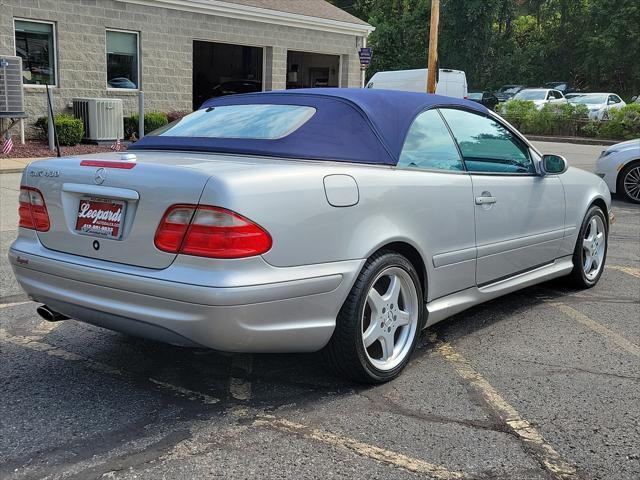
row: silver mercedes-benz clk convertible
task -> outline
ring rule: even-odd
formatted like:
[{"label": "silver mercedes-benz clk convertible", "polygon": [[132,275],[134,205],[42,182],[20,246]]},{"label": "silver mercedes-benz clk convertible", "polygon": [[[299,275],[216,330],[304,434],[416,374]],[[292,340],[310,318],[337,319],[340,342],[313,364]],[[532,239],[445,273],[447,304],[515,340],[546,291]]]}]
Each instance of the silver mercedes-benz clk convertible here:
[{"label": "silver mercedes-benz clk convertible", "polygon": [[595,286],[604,270],[611,213],[609,188],[597,176],[568,166],[563,157],[540,154],[526,139],[498,116],[475,102],[418,93],[352,89],[312,89],[221,97],[205,103],[202,108],[133,144],[127,152],[35,161],[24,172],[20,193],[19,234],[8,255],[18,282],[32,299],[41,303],[40,314],[50,320],[73,319],[174,344],[238,352],[305,352],[322,350],[329,363],[341,373],[361,382],[382,382],[394,378],[407,365],[421,329],[479,303],[555,277],[567,276],[580,288]]}]

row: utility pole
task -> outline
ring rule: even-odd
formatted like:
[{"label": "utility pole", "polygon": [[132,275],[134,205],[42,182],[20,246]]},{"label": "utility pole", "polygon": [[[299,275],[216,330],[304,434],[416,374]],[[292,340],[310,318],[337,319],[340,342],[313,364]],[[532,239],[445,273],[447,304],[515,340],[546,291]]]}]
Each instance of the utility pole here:
[{"label": "utility pole", "polygon": [[428,67],[427,86],[427,93],[435,93],[436,89],[436,80],[438,64],[437,46],[438,42],[439,15],[440,7],[440,0],[431,0],[430,38],[429,39]]}]

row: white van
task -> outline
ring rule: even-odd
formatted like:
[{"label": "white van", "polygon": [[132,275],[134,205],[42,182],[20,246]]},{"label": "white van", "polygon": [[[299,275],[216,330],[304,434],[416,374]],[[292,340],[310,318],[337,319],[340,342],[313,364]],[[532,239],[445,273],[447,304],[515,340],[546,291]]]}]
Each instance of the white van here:
[{"label": "white van", "polygon": [[[375,73],[366,86],[366,88],[397,90],[419,92],[426,92],[427,76],[428,69],[416,69],[412,70],[386,71]],[[468,93],[466,75],[464,71],[447,69],[439,69],[439,77],[436,88],[436,94],[458,98],[466,98]]]}]

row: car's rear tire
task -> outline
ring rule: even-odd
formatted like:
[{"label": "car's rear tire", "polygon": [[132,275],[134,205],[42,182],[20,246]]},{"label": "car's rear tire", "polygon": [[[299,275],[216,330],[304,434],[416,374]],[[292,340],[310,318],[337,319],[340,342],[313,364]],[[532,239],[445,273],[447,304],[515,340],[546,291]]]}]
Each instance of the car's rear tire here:
[{"label": "car's rear tire", "polygon": [[322,353],[326,361],[336,372],[358,382],[372,384],[387,382],[398,376],[408,362],[413,352],[424,321],[424,298],[420,281],[415,268],[404,256],[392,251],[381,251],[368,259],[338,314],[334,334]]},{"label": "car's rear tire", "polygon": [[617,192],[623,196],[628,201],[633,203],[640,204],[640,161],[634,161],[625,166],[625,167],[620,173],[618,179]]},{"label": "car's rear tire", "polygon": [[576,243],[573,256],[573,261],[574,267],[570,275],[573,284],[577,287],[583,289],[591,288],[597,284],[603,272],[606,260],[608,245],[608,225],[605,213],[599,206],[595,205],[588,210],[581,226]]}]

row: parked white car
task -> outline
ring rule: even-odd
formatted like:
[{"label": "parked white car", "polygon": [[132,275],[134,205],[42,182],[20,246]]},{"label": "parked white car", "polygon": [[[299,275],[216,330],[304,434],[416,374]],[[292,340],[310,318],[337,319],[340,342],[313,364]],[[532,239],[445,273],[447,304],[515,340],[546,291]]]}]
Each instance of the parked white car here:
[{"label": "parked white car", "polygon": [[512,97],[509,101],[514,100],[524,100],[533,102],[539,111],[545,104],[552,103],[566,103],[567,101],[563,94],[559,90],[540,88],[528,88],[522,90]]},{"label": "parked white car", "polygon": [[611,93],[573,93],[566,96],[568,102],[572,104],[581,104],[586,105],[589,111],[588,115],[590,119],[602,120],[609,111],[620,109],[627,104],[618,95]]},{"label": "parked white car", "polygon": [[[375,73],[366,86],[366,88],[394,90],[425,93],[426,89],[428,69],[414,69],[412,70],[384,71]],[[440,69],[435,94],[456,98],[466,99],[468,94],[468,89],[465,71],[446,69]]]},{"label": "parked white car", "polygon": [[640,203],[640,138],[620,143],[609,147],[602,152],[596,164],[596,174],[604,180],[612,193],[617,193],[621,195],[630,202],[636,203]]}]

